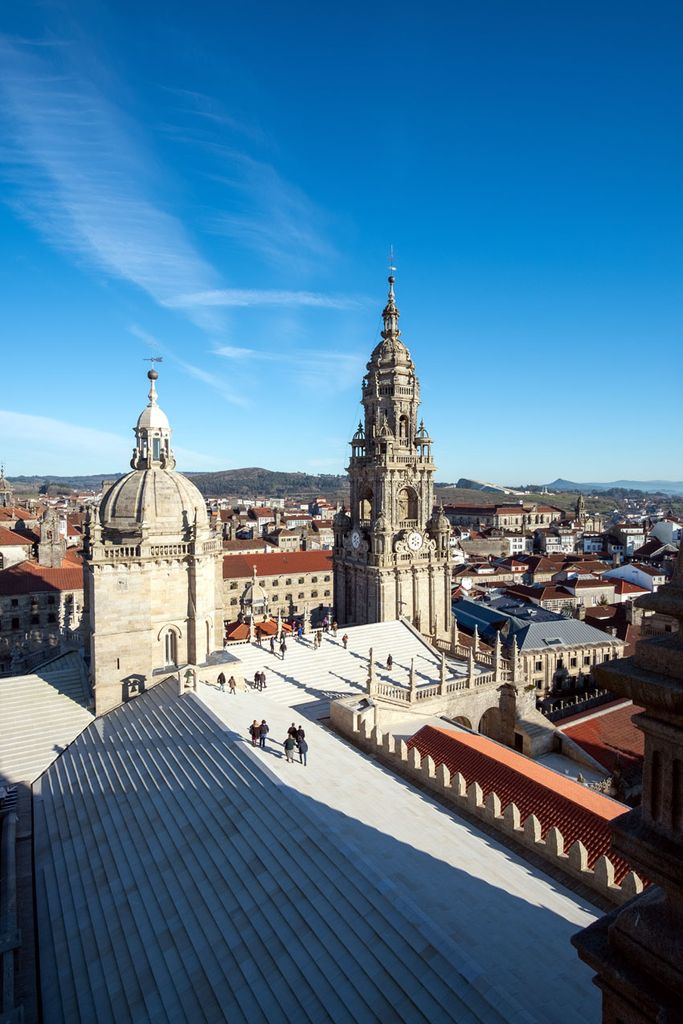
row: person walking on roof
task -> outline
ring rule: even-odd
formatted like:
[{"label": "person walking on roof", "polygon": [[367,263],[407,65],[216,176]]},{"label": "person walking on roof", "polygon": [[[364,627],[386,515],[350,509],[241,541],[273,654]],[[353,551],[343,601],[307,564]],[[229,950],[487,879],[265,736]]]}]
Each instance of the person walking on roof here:
[{"label": "person walking on roof", "polygon": [[286,642],[284,636],[283,637],[280,646],[280,654],[283,661],[287,650]]},{"label": "person walking on roof", "polygon": [[393,666],[393,659],[391,654],[389,654],[387,658],[387,660],[386,664],[387,670],[391,671],[391,670]]},{"label": "person walking on roof", "polygon": [[307,766],[307,759],[308,745],[306,740],[302,737],[298,743],[298,747],[300,762],[302,765]]},{"label": "person walking on roof", "polygon": [[345,633],[342,639],[343,646],[346,651],[348,644],[349,637],[348,639],[348,634]]},{"label": "person walking on roof", "polygon": [[259,741],[260,731],[260,724],[258,720],[254,720],[250,726],[249,731],[251,738],[252,746],[255,747]]},{"label": "person walking on roof", "polygon": [[233,675],[231,675],[228,681],[229,690],[230,694],[236,695],[236,683],[235,679]]},{"label": "person walking on roof", "polygon": [[285,750],[286,761],[293,762],[293,752],[296,745],[296,741],[292,735],[288,734],[285,740],[283,745]]},{"label": "person walking on roof", "polygon": [[259,729],[259,744],[260,748],[265,750],[266,746],[266,738],[269,732],[269,728],[266,721],[262,719]]}]

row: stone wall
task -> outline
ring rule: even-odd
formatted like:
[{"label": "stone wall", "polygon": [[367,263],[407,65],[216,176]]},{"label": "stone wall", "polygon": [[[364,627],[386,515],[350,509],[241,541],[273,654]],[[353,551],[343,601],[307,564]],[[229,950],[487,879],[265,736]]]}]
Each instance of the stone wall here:
[{"label": "stone wall", "polygon": [[[402,775],[412,779],[477,818],[515,840],[523,848],[527,848],[572,878],[580,882],[615,904],[621,904],[643,891],[643,883],[635,872],[629,871],[619,887],[614,881],[615,871],[613,862],[606,856],[600,856],[591,870],[588,866],[588,852],[584,844],[577,840],[565,851],[564,835],[556,828],[550,828],[543,840],[541,823],[533,813],[522,822],[519,809],[513,802],[503,807],[497,794],[493,791],[484,800],[481,786],[474,781],[467,787],[465,778],[458,772],[452,776],[445,765],[436,766],[430,755],[422,758],[417,748],[408,749],[406,742],[388,733],[384,735],[366,721],[359,722],[358,713],[352,724],[352,732],[347,731],[349,718],[347,713],[344,732],[360,749],[379,757]],[[332,702],[332,723],[343,727],[341,721],[335,721],[335,703]]]}]

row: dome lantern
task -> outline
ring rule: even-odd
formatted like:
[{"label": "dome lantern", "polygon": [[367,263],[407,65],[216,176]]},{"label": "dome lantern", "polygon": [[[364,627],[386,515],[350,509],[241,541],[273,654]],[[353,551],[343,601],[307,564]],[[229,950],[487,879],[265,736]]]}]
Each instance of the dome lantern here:
[{"label": "dome lantern", "polygon": [[171,430],[168,418],[158,405],[155,382],[158,378],[158,372],[153,368],[148,371],[147,376],[150,382],[150,389],[148,395],[148,404],[139,417],[134,431],[136,439],[136,444],[130,466],[134,469],[149,469],[154,467],[173,469],[176,463],[170,444]]}]

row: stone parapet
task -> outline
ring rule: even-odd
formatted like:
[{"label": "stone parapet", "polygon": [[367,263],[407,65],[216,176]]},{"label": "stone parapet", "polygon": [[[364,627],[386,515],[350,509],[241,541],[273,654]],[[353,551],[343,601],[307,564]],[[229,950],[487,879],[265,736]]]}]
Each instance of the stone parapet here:
[{"label": "stone parapet", "polygon": [[615,881],[615,866],[608,856],[600,856],[592,868],[588,868],[588,851],[581,841],[576,841],[566,850],[562,831],[551,827],[542,839],[540,821],[532,813],[522,822],[519,808],[512,801],[503,806],[499,795],[492,791],[484,800],[480,785],[474,781],[467,787],[465,778],[457,772],[452,776],[445,764],[436,767],[431,756],[421,757],[416,747],[409,749],[406,742],[389,733],[383,733],[348,707],[337,709],[343,702],[333,702],[331,722],[334,727],[363,751],[379,757],[401,775],[411,779],[505,835],[559,869],[566,875],[583,884],[614,904],[621,905],[643,891],[643,882],[634,871],[628,872],[619,886]]}]

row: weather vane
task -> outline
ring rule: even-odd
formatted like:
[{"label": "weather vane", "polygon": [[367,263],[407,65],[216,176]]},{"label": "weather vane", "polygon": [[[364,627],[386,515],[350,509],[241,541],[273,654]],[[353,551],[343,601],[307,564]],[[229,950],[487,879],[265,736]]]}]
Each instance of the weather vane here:
[{"label": "weather vane", "polygon": [[394,248],[392,244],[389,251],[389,261],[388,268],[391,273],[396,271],[395,261]]},{"label": "weather vane", "polygon": [[159,357],[143,357],[143,361],[148,361],[152,363],[159,363],[163,362],[163,357],[161,356],[157,356]]}]

